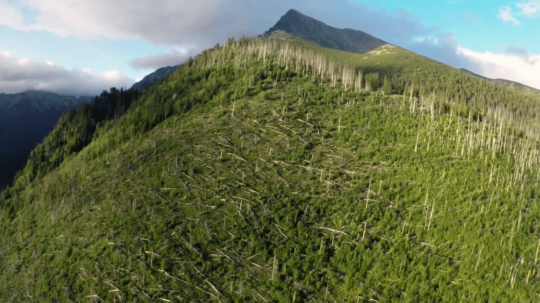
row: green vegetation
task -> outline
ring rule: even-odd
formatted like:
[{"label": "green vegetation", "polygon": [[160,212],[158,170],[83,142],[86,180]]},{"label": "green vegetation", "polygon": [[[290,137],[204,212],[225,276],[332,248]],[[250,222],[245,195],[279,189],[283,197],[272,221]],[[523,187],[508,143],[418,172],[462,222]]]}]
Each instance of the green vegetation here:
[{"label": "green vegetation", "polygon": [[[296,42],[259,38],[230,41],[224,46],[206,51],[148,89],[120,115],[103,115],[99,123],[91,121],[101,113],[84,108],[64,116],[53,134],[35,150],[30,161],[13,186],[0,196],[0,301],[65,302],[209,302],[255,302],[526,301],[535,300],[540,283],[538,218],[540,209],[537,192],[539,148],[537,139],[528,135],[528,125],[536,120],[524,110],[539,100],[527,99],[521,103],[498,103],[470,89],[486,87],[517,101],[522,95],[449,68],[423,62],[412,75],[391,73],[390,66],[361,65],[364,55],[349,55],[350,62],[343,66],[335,52]],[[118,108],[129,97],[113,92],[102,95],[102,100],[124,99],[102,109]],[[475,97],[466,102],[450,98],[454,92]],[[524,119],[521,130],[514,119],[522,114]],[[440,73],[442,81],[431,81],[430,75]],[[92,137],[80,135],[91,128]]]},{"label": "green vegetation", "polygon": [[463,108],[463,112],[468,112],[468,107],[493,116],[497,116],[515,127],[525,132],[532,138],[540,139],[540,116],[538,104],[540,96],[523,86],[505,84],[504,81],[481,79],[467,72],[451,68],[443,64],[391,45],[386,45],[368,53],[362,55],[324,48],[311,42],[303,41],[285,33],[275,33],[274,38],[280,40],[290,41],[321,54],[340,64],[353,66],[361,70],[366,74],[374,72],[378,73],[381,78],[387,77],[392,84],[396,93],[408,95],[411,89],[416,97],[425,98],[430,98],[450,103]]},{"label": "green vegetation", "polygon": [[377,91],[379,88],[379,74],[377,73],[371,73],[366,75],[366,84],[365,86],[366,90],[371,91]]},{"label": "green vegetation", "polygon": [[77,110],[72,110],[61,116],[52,132],[34,149],[30,155],[26,165],[26,169],[15,178],[20,182],[15,184],[13,189],[23,188],[37,177],[43,177],[55,168],[71,154],[79,152],[91,142],[96,131],[102,123],[120,118],[137,100],[140,96],[140,91],[135,89],[127,91],[120,89],[111,88],[111,90],[102,92],[100,96],[95,98],[91,103],[81,105]]}]

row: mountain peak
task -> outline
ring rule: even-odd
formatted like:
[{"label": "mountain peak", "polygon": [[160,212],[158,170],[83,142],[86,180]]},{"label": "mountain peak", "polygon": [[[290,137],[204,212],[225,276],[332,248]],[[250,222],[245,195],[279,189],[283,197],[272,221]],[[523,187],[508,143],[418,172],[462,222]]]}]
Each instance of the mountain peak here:
[{"label": "mountain peak", "polygon": [[319,22],[321,22],[313,18],[306,15],[295,9],[291,9],[285,13],[286,14],[282,16],[281,19],[289,19],[294,18],[305,19],[305,18],[313,20]]},{"label": "mountain peak", "polygon": [[285,15],[295,14],[300,15],[304,15],[301,13],[295,9],[290,9]]},{"label": "mountain peak", "polygon": [[282,16],[276,24],[266,32],[266,36],[277,31],[283,31],[297,37],[320,45],[328,48],[357,53],[366,53],[388,43],[361,31],[348,29],[339,29],[328,25],[320,21],[306,15],[294,9],[290,9],[286,14]]}]

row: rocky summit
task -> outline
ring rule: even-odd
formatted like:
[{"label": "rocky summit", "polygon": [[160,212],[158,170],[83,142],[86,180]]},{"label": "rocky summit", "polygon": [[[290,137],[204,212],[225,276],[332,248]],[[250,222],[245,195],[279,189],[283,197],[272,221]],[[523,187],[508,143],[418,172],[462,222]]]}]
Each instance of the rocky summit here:
[{"label": "rocky summit", "polygon": [[340,29],[329,26],[322,22],[298,12],[297,10],[291,9],[271,28],[265,33],[269,35],[277,31],[283,31],[297,37],[320,45],[324,47],[350,52],[364,54],[388,43],[359,30],[347,29]]}]

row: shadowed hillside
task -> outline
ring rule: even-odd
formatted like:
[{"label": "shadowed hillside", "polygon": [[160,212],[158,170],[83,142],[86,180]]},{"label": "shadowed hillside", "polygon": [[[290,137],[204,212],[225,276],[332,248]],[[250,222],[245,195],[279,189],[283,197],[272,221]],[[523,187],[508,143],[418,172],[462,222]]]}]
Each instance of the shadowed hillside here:
[{"label": "shadowed hillside", "polygon": [[35,146],[45,138],[54,127],[59,118],[62,114],[83,104],[88,102],[92,99],[88,97],[82,97],[78,98],[70,96],[63,96],[51,93],[36,91],[28,91],[23,93],[13,94],[0,94],[0,189],[12,182],[16,171],[23,169],[30,153]]},{"label": "shadowed hillside", "polygon": [[[64,96],[41,91],[28,91],[16,94],[0,94],[0,189],[11,184],[14,179],[16,172],[22,170],[27,162],[31,151],[46,138],[57,124],[56,130],[51,137],[64,136],[68,133],[72,134],[75,129],[80,130],[83,123],[85,131],[71,143],[61,142],[48,147],[46,155],[41,155],[37,161],[35,155],[29,161],[38,167],[40,162],[48,162],[53,154],[59,155],[82,149],[91,139],[96,124],[104,119],[120,116],[139,95],[138,91],[147,88],[157,81],[173,72],[179,66],[169,66],[157,70],[133,85],[129,91],[119,90],[112,88],[95,97],[80,97]],[[78,128],[70,129],[65,129],[67,123],[72,127],[76,124],[75,120],[80,119],[82,113],[86,120],[91,114],[94,120],[81,122]],[[61,115],[91,102],[92,104],[81,109],[76,113],[72,112],[59,120]]]}]

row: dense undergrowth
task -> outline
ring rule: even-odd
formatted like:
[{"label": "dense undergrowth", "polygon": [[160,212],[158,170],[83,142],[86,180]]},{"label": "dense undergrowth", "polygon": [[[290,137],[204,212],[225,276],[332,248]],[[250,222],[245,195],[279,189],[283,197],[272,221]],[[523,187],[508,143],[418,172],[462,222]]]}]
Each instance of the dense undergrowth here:
[{"label": "dense undergrowth", "polygon": [[77,150],[66,150],[55,164],[47,159],[36,168],[29,164],[12,188],[3,193],[0,223],[0,300],[42,302],[210,302],[305,302],[470,301],[528,301],[536,299],[540,276],[538,260],[539,237],[536,219],[540,214],[536,185],[538,181],[538,143],[495,112],[439,98],[429,98],[412,89],[400,91],[392,81],[394,94],[368,91],[354,66],[326,72],[299,50],[281,45],[278,53],[261,39],[242,40],[203,53],[149,89],[122,115],[96,123],[92,138]]}]

